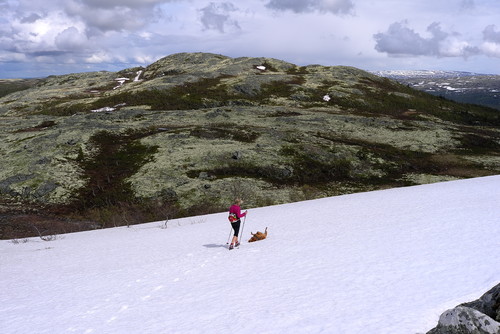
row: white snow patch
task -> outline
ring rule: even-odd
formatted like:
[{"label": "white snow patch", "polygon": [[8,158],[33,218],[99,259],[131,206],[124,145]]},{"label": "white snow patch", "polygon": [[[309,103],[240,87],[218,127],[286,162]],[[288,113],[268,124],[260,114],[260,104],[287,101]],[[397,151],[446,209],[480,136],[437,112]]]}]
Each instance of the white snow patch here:
[{"label": "white snow patch", "polygon": [[258,65],[260,66],[256,66],[257,69],[263,71],[267,70],[266,69],[266,67],[262,65]]},{"label": "white snow patch", "polygon": [[118,86],[116,86],[112,89],[116,89],[121,87],[125,82],[131,80],[128,78],[126,78],[122,77],[124,78],[119,78],[113,79],[118,82]]},{"label": "white snow patch", "polygon": [[101,112],[111,112],[115,110],[116,110],[116,108],[110,107],[102,107],[104,108],[94,109],[90,111],[96,113]]},{"label": "white snow patch", "polygon": [[[200,333],[331,333],[354,334],[376,333],[393,334],[426,332],[437,324],[441,313],[461,303],[476,299],[500,281],[500,242],[500,176],[480,178],[348,195],[268,207],[249,209],[244,228],[244,241],[254,232],[268,227],[268,239],[254,243],[243,242],[240,249],[228,251],[226,245],[229,229],[226,212],[170,221],[166,230],[159,221],[135,226],[68,234],[49,243],[33,237],[28,243],[15,244],[9,241],[0,241],[0,325],[3,333]],[[205,223],[195,224],[201,218]]]},{"label": "white snow patch", "polygon": [[121,103],[111,107],[105,107],[97,109],[90,110],[92,111],[90,112],[96,112],[94,113],[101,112],[111,112],[117,110],[117,109],[127,105],[126,103]]},{"label": "white snow patch", "polygon": [[140,78],[140,77],[143,72],[142,70],[138,70],[140,71],[136,72],[136,76],[133,81],[136,82],[141,81]]}]

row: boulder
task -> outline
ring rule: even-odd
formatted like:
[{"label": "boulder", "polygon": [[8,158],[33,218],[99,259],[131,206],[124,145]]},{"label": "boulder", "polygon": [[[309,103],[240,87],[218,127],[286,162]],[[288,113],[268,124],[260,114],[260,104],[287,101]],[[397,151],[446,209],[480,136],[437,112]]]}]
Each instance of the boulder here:
[{"label": "boulder", "polygon": [[485,314],[494,319],[498,322],[500,322],[500,283],[480,297],[478,300],[471,302],[462,304],[461,306],[469,307],[478,311]]},{"label": "boulder", "polygon": [[429,334],[500,334],[499,312],[500,306],[500,283],[486,293],[478,300],[471,302],[462,304],[452,309],[445,311],[440,317],[437,327],[426,333]]},{"label": "boulder", "polygon": [[455,308],[448,310],[441,315],[437,327],[427,333],[428,334],[500,334],[500,323],[494,320],[490,317],[478,311],[468,307],[463,306],[459,306]]}]

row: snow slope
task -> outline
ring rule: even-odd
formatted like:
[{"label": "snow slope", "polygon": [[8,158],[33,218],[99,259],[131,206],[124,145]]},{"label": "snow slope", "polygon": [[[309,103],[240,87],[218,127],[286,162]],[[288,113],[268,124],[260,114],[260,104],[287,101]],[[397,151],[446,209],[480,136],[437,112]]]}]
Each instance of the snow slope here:
[{"label": "snow slope", "polygon": [[240,249],[229,251],[225,248],[229,230],[226,213],[188,218],[169,222],[169,228],[163,230],[159,222],[136,226],[63,235],[51,243],[33,239],[26,243],[0,242],[0,332],[5,333],[267,333],[412,334],[425,332],[436,325],[440,314],[460,303],[476,299],[500,281],[500,176],[489,177],[341,196],[283,205],[250,209],[244,230],[245,239],[249,239],[250,231],[269,229],[268,239],[254,243],[243,243]]}]

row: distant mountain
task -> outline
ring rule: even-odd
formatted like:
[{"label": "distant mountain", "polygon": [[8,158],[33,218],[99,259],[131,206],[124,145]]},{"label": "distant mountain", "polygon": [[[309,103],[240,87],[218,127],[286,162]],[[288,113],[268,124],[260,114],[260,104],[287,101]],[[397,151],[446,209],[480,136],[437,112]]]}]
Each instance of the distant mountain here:
[{"label": "distant mountain", "polygon": [[393,79],[398,79],[421,78],[453,78],[460,77],[477,76],[486,75],[477,73],[458,71],[451,71],[429,70],[387,70],[385,71],[372,71],[372,73],[376,75]]},{"label": "distant mountain", "polygon": [[373,71],[372,73],[379,76],[392,79],[416,89],[427,92],[434,95],[443,97],[457,102],[483,105],[500,110],[500,75],[481,74],[468,72],[454,71],[408,70]]}]

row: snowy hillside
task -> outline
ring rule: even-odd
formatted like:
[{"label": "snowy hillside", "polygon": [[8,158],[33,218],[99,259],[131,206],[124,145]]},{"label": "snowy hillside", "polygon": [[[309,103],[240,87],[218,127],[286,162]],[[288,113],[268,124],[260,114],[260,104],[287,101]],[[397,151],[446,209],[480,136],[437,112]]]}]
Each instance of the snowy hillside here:
[{"label": "snowy hillside", "polygon": [[226,213],[170,221],[168,228],[162,230],[160,222],[136,226],[63,235],[50,242],[33,239],[26,243],[0,242],[0,327],[2,333],[260,333],[406,334],[424,333],[435,326],[441,313],[458,304],[476,299],[500,281],[500,176],[482,178],[356,194],[270,207],[250,209],[244,230],[244,239],[248,239],[251,231],[269,229],[268,239],[251,244],[244,242],[239,249],[228,251],[226,246],[229,230]]},{"label": "snowy hillside", "polygon": [[391,78],[395,79],[412,78],[453,78],[473,76],[486,75],[487,74],[481,74],[468,72],[458,71],[427,70],[386,70],[384,71],[372,71],[371,73],[379,76]]},{"label": "snowy hillside", "polygon": [[385,71],[371,72],[376,75],[396,80],[400,83],[421,91],[462,103],[469,103],[481,105],[500,110],[500,75],[479,74],[475,73],[454,71],[432,71],[428,70],[414,71],[395,71]]}]

